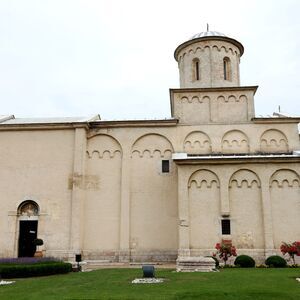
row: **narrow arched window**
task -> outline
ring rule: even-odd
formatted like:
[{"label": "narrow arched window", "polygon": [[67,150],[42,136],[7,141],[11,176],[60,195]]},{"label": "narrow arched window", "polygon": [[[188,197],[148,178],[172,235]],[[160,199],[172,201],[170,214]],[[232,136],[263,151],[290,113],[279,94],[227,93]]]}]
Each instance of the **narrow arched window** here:
[{"label": "narrow arched window", "polygon": [[199,59],[194,59],[193,62],[193,80],[196,81],[200,80],[200,63]]},{"label": "narrow arched window", "polygon": [[231,63],[229,58],[227,57],[226,56],[223,60],[223,68],[224,76],[224,80],[229,80],[230,82],[231,78]]}]

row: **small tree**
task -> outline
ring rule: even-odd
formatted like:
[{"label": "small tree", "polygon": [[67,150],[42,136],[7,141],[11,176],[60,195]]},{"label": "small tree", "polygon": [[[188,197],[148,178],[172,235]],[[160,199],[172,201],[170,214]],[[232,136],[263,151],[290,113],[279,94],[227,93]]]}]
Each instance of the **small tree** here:
[{"label": "small tree", "polygon": [[216,250],[217,248],[217,253],[214,253],[213,256],[219,255],[219,258],[223,260],[225,265],[226,265],[228,258],[232,256],[237,256],[236,250],[235,246],[233,246],[230,244],[221,243],[217,243],[215,246]]},{"label": "small tree", "polygon": [[296,241],[291,244],[290,244],[283,242],[282,243],[280,247],[280,249],[283,254],[283,255],[287,254],[289,255],[289,259],[287,260],[291,260],[292,259],[294,265],[295,263],[295,255],[300,256],[300,241]]}]

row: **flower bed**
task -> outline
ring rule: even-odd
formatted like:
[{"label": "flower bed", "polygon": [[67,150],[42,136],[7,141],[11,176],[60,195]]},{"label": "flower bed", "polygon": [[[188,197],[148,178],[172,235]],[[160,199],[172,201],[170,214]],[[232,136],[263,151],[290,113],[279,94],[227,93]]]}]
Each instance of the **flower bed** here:
[{"label": "flower bed", "polygon": [[0,258],[0,265],[7,264],[31,264],[38,263],[53,262],[57,262],[61,261],[52,257],[20,257],[18,258]]}]

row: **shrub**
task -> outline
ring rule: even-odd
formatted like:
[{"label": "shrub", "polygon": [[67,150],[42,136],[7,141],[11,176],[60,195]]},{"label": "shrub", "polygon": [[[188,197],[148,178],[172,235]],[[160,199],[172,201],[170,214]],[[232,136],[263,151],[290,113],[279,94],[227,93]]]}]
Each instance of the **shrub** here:
[{"label": "shrub", "polygon": [[279,256],[275,255],[268,257],[265,262],[266,265],[270,267],[278,268],[282,268],[286,267],[287,263],[286,260]]},{"label": "shrub", "polygon": [[293,264],[295,264],[295,255],[300,256],[300,241],[296,241],[291,244],[290,244],[283,242],[282,243],[280,247],[280,249],[283,254],[283,255],[288,254],[289,256],[289,260],[292,260]]},{"label": "shrub", "polygon": [[17,278],[30,277],[50,275],[57,274],[62,274],[67,273],[72,271],[72,266],[70,263],[58,262],[45,262],[47,263],[24,264],[6,264],[0,265],[0,273],[3,278]]},{"label": "shrub", "polygon": [[41,239],[36,238],[33,242],[34,245],[39,246],[43,245],[43,240]]},{"label": "shrub", "polygon": [[247,255],[240,255],[238,256],[237,256],[234,262],[234,265],[239,266],[242,268],[248,268],[255,267],[255,260],[251,257]]},{"label": "shrub", "polygon": [[225,265],[226,265],[227,261],[230,256],[237,256],[236,250],[235,246],[231,245],[232,244],[221,243],[217,243],[215,246],[216,250],[217,248],[217,253],[214,253],[213,256],[219,255],[219,258],[223,260]]}]

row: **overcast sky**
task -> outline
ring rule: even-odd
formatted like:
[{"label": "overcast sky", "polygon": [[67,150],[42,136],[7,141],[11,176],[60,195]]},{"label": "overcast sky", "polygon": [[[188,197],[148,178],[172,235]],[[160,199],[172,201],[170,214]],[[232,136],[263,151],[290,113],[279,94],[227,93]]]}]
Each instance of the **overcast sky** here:
[{"label": "overcast sky", "polygon": [[246,1],[188,0],[117,0],[0,0],[0,114],[13,114],[17,117],[73,116],[84,116],[100,114],[102,119],[137,119],[170,117],[169,88],[179,88],[179,77],[177,64],[173,57],[173,53],[176,47],[196,33],[206,30],[206,23],[210,23],[210,29],[221,32],[240,41],[245,46],[245,52],[241,59],[241,85],[260,85],[255,98],[257,116],[271,114],[281,106],[282,111],[300,115],[300,54],[300,0],[294,0],[250,0]]}]

